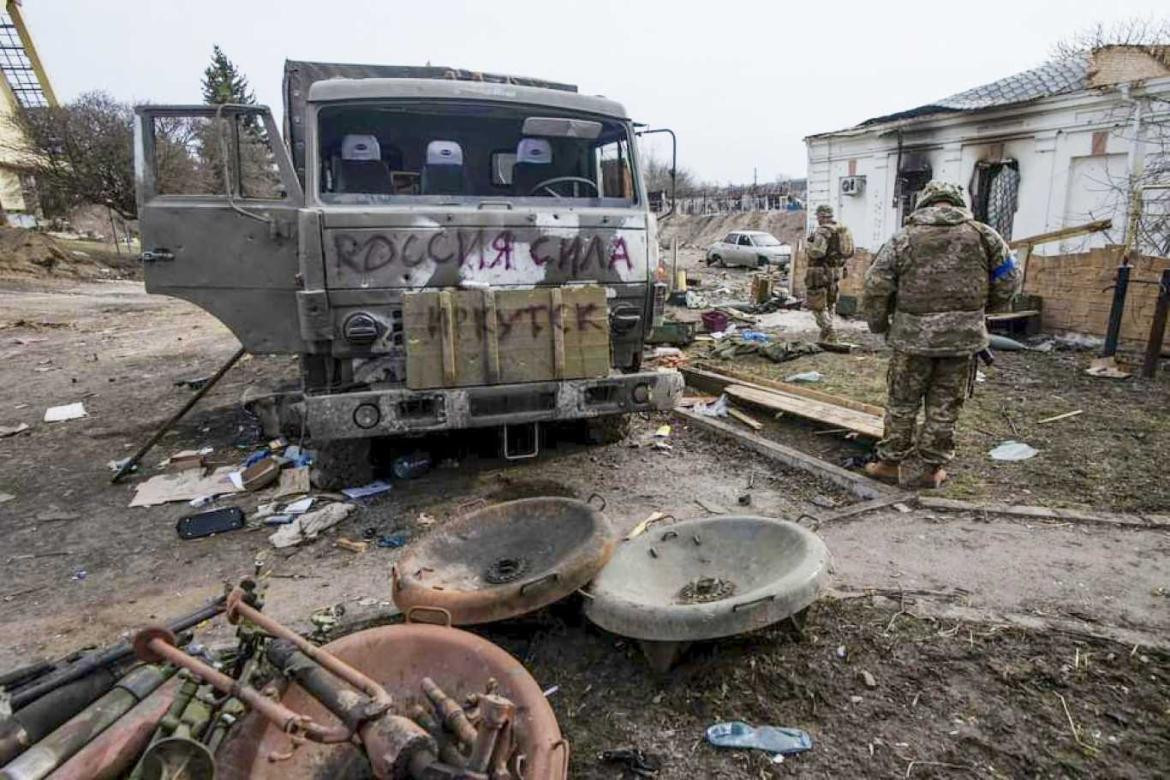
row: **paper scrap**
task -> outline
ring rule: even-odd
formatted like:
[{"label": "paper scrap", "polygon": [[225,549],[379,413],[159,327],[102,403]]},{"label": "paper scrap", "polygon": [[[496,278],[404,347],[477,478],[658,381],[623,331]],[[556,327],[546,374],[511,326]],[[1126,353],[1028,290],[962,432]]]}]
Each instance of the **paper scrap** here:
[{"label": "paper scrap", "polygon": [[283,509],[283,513],[290,514],[304,514],[310,510],[316,498],[310,496],[288,504]]},{"label": "paper scrap", "polygon": [[306,493],[310,491],[310,469],[306,467],[286,468],[280,474],[279,482],[273,497],[279,497]]},{"label": "paper scrap", "polygon": [[0,438],[3,438],[14,435],[28,429],[29,427],[27,423],[21,423],[15,426],[0,426]]},{"label": "paper scrap", "polygon": [[315,538],[321,532],[336,525],[348,516],[355,508],[353,504],[331,503],[318,510],[295,517],[289,524],[280,526],[276,532],[269,536],[270,543],[277,548],[291,547]]},{"label": "paper scrap", "polygon": [[45,422],[59,422],[82,418],[88,416],[82,401],[74,403],[53,407],[47,409],[43,418]]},{"label": "paper scrap", "polygon": [[153,506],[171,502],[188,501],[203,496],[242,492],[232,482],[229,476],[234,469],[228,465],[215,470],[205,477],[196,469],[157,475],[138,485],[135,495],[129,506]]},{"label": "paper scrap", "polygon": [[383,480],[379,480],[361,487],[343,489],[341,492],[347,497],[351,499],[357,499],[364,498],[380,494],[391,490],[391,484]]}]

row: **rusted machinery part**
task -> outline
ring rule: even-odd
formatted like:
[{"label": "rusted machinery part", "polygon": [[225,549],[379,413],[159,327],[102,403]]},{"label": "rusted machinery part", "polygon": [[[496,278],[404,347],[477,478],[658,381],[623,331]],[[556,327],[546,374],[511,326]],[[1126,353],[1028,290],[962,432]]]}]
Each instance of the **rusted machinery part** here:
[{"label": "rusted machinery part", "polygon": [[436,764],[438,748],[436,740],[419,725],[410,719],[396,715],[384,714],[362,725],[360,735],[375,778],[423,778],[427,769]]},{"label": "rusted machinery part", "polygon": [[0,772],[2,780],[39,780],[60,766],[166,681],[171,672],[157,666],[139,666],[121,679],[114,688],[5,766]]},{"label": "rusted machinery part", "polygon": [[148,747],[141,760],[142,780],[215,780],[216,774],[214,758],[209,748],[197,741],[186,737],[169,737],[155,742]]},{"label": "rusted machinery part", "polygon": [[423,677],[421,681],[421,688],[434,707],[445,727],[465,746],[469,747],[475,743],[477,738],[476,728],[471,724],[461,706],[449,696],[429,677]]},{"label": "rusted machinery part", "polygon": [[482,715],[482,719],[468,762],[468,768],[477,772],[486,772],[492,765],[505,766],[512,752],[504,737],[506,729],[510,736],[510,727],[516,711],[515,705],[505,698],[497,695],[485,695],[478,697],[477,705]]},{"label": "rusted machinery part", "polygon": [[[324,647],[337,658],[356,667],[383,684],[407,714],[413,704],[431,705],[420,689],[420,679],[428,676],[458,701],[468,693],[482,691],[491,677],[498,681],[496,693],[514,703],[513,739],[516,753],[523,756],[525,780],[564,780],[567,776],[567,751],[553,712],[539,685],[518,661],[501,648],[480,637],[461,630],[425,624],[402,624],[365,630],[341,638]],[[304,743],[290,760],[273,765],[267,755],[287,746],[287,736],[258,716],[249,713],[226,740],[216,756],[220,780],[303,780],[344,776],[339,767],[358,756],[351,746]],[[282,703],[317,720],[332,722],[332,715],[297,684],[289,684],[283,695]],[[441,752],[440,761],[452,764]]]},{"label": "rusted machinery part", "polygon": [[52,780],[112,780],[123,776],[132,766],[148,743],[175,698],[182,681],[177,676],[171,678],[106,729],[95,739],[75,754],[52,774]]},{"label": "rusted machinery part", "polygon": [[366,675],[258,610],[246,602],[248,591],[241,585],[232,590],[227,599],[227,618],[234,625],[242,618],[247,620],[273,636],[289,641],[308,657],[330,672],[368,695],[381,713],[388,710],[393,700],[383,687]]},{"label": "rusted machinery part", "polygon": [[133,643],[136,654],[140,659],[150,663],[166,662],[191,672],[222,693],[232,695],[279,727],[281,731],[322,743],[345,742],[352,738],[352,732],[343,725],[327,727],[272,700],[250,686],[242,685],[234,679],[186,653],[174,646],[174,635],[165,627],[155,626],[142,629],[135,635]]},{"label": "rusted machinery part", "polygon": [[448,611],[454,625],[480,624],[515,617],[554,603],[585,585],[601,570],[615,550],[617,535],[601,511],[586,502],[560,497],[537,497],[492,505],[450,522],[409,549],[392,572],[392,598],[402,612],[419,607],[435,607]]}]

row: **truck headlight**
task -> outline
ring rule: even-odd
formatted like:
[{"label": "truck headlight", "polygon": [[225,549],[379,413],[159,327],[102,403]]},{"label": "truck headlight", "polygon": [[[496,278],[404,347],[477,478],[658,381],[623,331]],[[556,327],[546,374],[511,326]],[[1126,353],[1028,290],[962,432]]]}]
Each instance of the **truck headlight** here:
[{"label": "truck headlight", "polygon": [[369,429],[375,427],[380,421],[381,414],[379,409],[376,405],[369,403],[363,403],[356,408],[353,414],[354,423],[360,428],[365,429]]}]

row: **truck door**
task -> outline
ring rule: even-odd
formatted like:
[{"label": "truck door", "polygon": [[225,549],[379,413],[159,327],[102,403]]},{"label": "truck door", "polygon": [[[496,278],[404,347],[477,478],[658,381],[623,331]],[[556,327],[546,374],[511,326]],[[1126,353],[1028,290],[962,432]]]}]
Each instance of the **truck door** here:
[{"label": "truck door", "polygon": [[303,205],[303,194],[270,111],[265,106],[139,106],[135,128],[135,163],[143,262],[146,290],[194,302],[224,323],[251,353],[302,352],[297,310],[298,266],[297,209]]}]

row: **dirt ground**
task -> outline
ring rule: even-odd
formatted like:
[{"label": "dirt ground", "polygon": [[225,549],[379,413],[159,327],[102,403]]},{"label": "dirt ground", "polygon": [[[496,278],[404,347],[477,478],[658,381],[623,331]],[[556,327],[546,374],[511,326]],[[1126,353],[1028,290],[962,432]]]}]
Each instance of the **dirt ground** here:
[{"label": "dirt ground", "polygon": [[[633,644],[587,625],[573,602],[483,632],[522,659],[545,689],[574,748],[573,777],[620,777],[621,769],[598,763],[599,750],[636,746],[664,761],[659,777],[880,776],[1149,776],[1150,767],[1170,765],[1168,615],[1170,537],[1165,529],[1031,522],[1002,517],[888,508],[819,526],[833,557],[833,597],[814,606],[800,640],[784,628],[694,648],[669,678],[651,675]],[[173,523],[192,510],[184,504],[128,509],[137,478],[112,487],[107,461],[126,456],[191,395],[175,382],[208,375],[238,347],[230,332],[190,304],[146,295],[138,282],[39,281],[0,284],[0,426],[28,423],[30,430],[0,440],[1,547],[6,577],[0,592],[0,670],[116,639],[137,627],[193,608],[260,564],[270,575],[268,612],[302,628],[313,609],[344,604],[349,622],[392,620],[387,573],[401,550],[375,548],[358,555],[332,546],[333,537],[407,530],[413,542],[450,516],[458,504],[478,496],[494,502],[533,494],[604,495],[609,519],[624,532],[655,510],[686,518],[708,513],[695,499],[736,511],[738,496],[750,492],[752,513],[791,518],[850,505],[858,499],[835,486],[778,465],[667,414],[637,419],[629,440],[605,447],[586,447],[565,431],[535,461],[510,463],[486,453],[474,436],[415,442],[435,453],[438,468],[362,506],[330,536],[291,551],[273,551],[263,530],[245,530],[190,542],[178,541]],[[987,375],[964,421],[953,496],[1167,512],[1158,458],[1167,451],[1166,381],[1111,383],[1082,377],[1080,353],[1005,355]],[[211,445],[214,463],[236,463],[259,441],[255,423],[239,409],[241,396],[293,380],[295,363],[285,357],[245,358],[146,460],[145,475],[171,451]],[[880,404],[884,355],[867,351],[849,356],[821,354],[778,365],[744,360],[736,368],[778,376],[814,368],[825,374],[824,388]],[[808,729],[816,743],[811,752],[776,765],[760,754],[716,751],[701,740],[707,724],[732,719]],[[768,422],[768,436],[832,460],[865,448],[786,419]],[[1019,464],[991,464],[984,451],[1011,432],[1003,408],[1040,456]],[[45,407],[81,400],[90,416],[65,423],[41,423]],[[641,445],[661,424],[673,425],[668,452]],[[1036,419],[1081,407],[1081,417],[1043,427]],[[216,624],[198,635],[208,645],[228,640],[227,630]],[[248,512],[266,495],[236,501]]]}]

